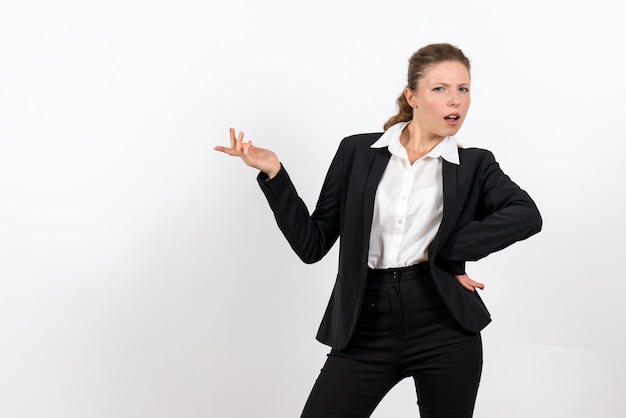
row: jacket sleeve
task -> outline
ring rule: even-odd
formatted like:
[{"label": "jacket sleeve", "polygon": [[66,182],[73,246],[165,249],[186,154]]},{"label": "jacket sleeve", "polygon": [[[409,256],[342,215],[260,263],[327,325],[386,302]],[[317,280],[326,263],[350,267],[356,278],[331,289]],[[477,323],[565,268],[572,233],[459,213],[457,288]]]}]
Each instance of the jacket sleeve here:
[{"label": "jacket sleeve", "polygon": [[306,263],[313,263],[318,261],[326,255],[338,238],[340,229],[341,195],[341,183],[343,159],[343,146],[340,146],[332,162],[325,179],[315,210],[310,214],[308,208],[299,196],[285,168],[281,166],[279,173],[269,181],[263,172],[258,175],[257,180],[274,214],[277,224],[290,245],[297,255]]},{"label": "jacket sleeve", "polygon": [[441,250],[440,257],[445,260],[457,261],[475,261],[539,232],[542,226],[542,218],[535,204],[528,194],[512,181],[500,168],[493,155],[488,151],[479,168],[479,207],[477,211],[477,219],[473,220],[452,233]]}]

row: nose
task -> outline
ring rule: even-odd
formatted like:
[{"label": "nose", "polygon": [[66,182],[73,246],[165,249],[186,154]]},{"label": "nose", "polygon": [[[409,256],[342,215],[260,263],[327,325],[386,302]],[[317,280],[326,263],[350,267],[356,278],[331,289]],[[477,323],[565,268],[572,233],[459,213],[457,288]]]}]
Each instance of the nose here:
[{"label": "nose", "polygon": [[460,103],[460,95],[458,91],[453,91],[455,90],[451,91],[449,97],[449,101],[448,101],[450,106],[458,106]]}]

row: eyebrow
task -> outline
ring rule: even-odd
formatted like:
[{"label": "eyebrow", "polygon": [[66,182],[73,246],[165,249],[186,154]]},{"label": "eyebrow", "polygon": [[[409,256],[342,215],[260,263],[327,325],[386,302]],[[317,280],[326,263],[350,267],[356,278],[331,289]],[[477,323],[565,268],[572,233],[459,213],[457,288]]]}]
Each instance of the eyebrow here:
[{"label": "eyebrow", "polygon": [[[450,86],[450,84],[442,82],[432,82],[431,85],[439,84],[440,85],[446,86]],[[470,82],[463,82],[465,83],[461,83],[458,85],[463,86],[470,85]]]}]

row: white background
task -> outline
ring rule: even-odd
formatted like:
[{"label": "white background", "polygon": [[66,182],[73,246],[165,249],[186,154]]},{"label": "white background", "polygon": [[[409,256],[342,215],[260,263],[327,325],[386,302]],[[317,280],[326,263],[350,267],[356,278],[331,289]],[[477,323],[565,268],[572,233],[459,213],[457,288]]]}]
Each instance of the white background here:
[{"label": "white background", "polygon": [[[470,276],[488,285],[482,294],[495,320],[484,332],[485,364],[475,415],[482,418],[522,417],[623,418],[626,393],[624,239],[624,118],[626,91],[624,48],[626,11],[622,1],[501,1],[268,1],[27,0],[2,3],[0,10],[0,417],[13,418],[297,417],[329,349],[313,340],[337,271],[336,249],[312,267],[301,263],[286,244],[255,181],[255,171],[211,148],[228,142],[228,127],[243,130],[257,145],[275,149],[311,209],[339,140],[352,133],[380,131],[405,83],[406,60],[418,48],[431,42],[450,42],[461,47],[473,61],[473,101],[468,120],[458,137],[464,145],[491,149],[505,171],[535,199],[545,220],[541,234],[469,266]],[[418,415],[412,383],[406,379],[383,400],[373,417],[413,417]]]}]

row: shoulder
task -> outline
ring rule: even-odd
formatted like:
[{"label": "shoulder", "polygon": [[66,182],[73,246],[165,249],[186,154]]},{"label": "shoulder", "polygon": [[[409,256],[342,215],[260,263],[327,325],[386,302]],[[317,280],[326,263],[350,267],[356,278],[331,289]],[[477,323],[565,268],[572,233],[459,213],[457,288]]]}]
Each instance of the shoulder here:
[{"label": "shoulder", "polygon": [[495,162],[495,158],[492,152],[488,150],[480,148],[459,148],[459,156],[461,165],[467,164],[476,165],[474,164],[488,163]]},{"label": "shoulder", "polygon": [[349,149],[353,149],[368,148],[382,136],[384,132],[379,132],[377,133],[364,133],[352,135],[345,138],[341,141],[341,146]]},{"label": "shoulder", "polygon": [[[380,149],[370,147],[380,138],[383,133],[379,133],[365,133],[352,135],[344,138],[340,144],[335,157],[335,161],[341,161],[345,164],[349,165],[356,161],[365,164],[377,155],[380,151]],[[387,150],[386,146],[383,150]]]}]

